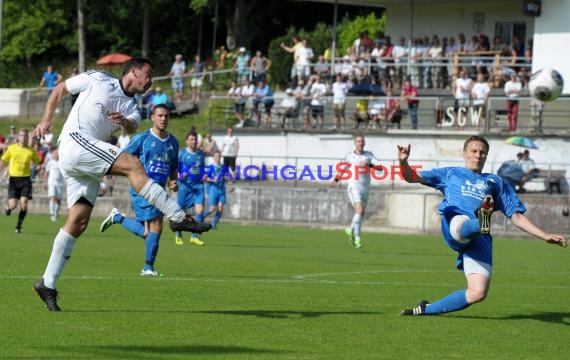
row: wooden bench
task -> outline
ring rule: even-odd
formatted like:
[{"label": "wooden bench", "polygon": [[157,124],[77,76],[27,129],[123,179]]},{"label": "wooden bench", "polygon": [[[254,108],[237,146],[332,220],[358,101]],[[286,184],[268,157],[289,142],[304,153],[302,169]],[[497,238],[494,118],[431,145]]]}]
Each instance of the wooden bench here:
[{"label": "wooden bench", "polygon": [[540,170],[533,178],[528,180],[527,183],[543,183],[548,193],[551,194],[554,192],[555,187],[558,194],[562,193],[561,184],[564,182],[566,174],[566,170]]}]

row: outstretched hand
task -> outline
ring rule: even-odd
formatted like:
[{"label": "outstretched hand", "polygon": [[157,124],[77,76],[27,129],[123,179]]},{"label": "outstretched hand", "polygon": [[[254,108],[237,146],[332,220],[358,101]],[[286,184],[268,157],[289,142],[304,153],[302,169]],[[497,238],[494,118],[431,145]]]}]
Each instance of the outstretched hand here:
[{"label": "outstretched hand", "polygon": [[544,239],[547,243],[554,244],[556,244],[564,248],[566,248],[568,244],[567,240],[564,236],[557,234],[547,234],[547,235],[546,239]]},{"label": "outstretched hand", "polygon": [[407,161],[407,158],[408,160],[410,154],[411,146],[409,143],[407,146],[405,146],[397,145],[398,153],[398,159],[400,162]]}]

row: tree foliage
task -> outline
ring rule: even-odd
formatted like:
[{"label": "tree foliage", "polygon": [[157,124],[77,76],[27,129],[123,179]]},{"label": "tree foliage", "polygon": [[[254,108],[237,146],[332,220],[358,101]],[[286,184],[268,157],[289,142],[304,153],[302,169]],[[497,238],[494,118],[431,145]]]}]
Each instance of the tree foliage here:
[{"label": "tree foliage", "polygon": [[346,49],[352,46],[354,40],[358,38],[360,33],[367,30],[371,38],[374,38],[377,32],[385,32],[386,19],[384,14],[381,18],[377,18],[374,13],[371,13],[366,16],[360,16],[352,20],[345,17],[342,21],[339,27],[338,46],[340,55],[346,54]]}]

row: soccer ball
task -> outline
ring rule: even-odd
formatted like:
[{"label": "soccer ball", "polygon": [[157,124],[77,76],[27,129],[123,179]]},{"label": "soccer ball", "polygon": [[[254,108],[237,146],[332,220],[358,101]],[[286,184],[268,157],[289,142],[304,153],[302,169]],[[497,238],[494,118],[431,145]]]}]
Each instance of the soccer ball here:
[{"label": "soccer ball", "polygon": [[563,79],[559,72],[553,69],[547,68],[543,68],[532,74],[528,85],[531,96],[541,101],[548,102],[553,101],[561,95],[564,83]]}]

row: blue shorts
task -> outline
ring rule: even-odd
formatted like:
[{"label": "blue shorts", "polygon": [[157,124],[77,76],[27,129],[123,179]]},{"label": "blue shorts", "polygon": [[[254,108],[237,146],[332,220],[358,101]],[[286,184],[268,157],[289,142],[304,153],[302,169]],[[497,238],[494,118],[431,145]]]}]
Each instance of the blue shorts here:
[{"label": "blue shorts", "polygon": [[156,208],[152,205],[146,200],[137,194],[130,192],[132,203],[132,207],[134,211],[136,221],[142,222],[152,220],[159,217],[163,216],[162,212]]},{"label": "blue shorts", "polygon": [[463,270],[463,257],[466,256],[470,258],[487,264],[492,266],[492,239],[491,235],[481,235],[467,243],[460,243],[453,239],[450,230],[450,223],[452,218],[456,215],[465,215],[472,219],[477,219],[475,214],[469,214],[454,206],[450,206],[444,209],[441,223],[441,227],[443,238],[447,246],[458,252],[458,256],[456,265],[459,270]]},{"label": "blue shorts", "polygon": [[208,205],[211,206],[215,206],[218,204],[225,204],[226,202],[226,195],[225,191],[210,185],[208,188]]},{"label": "blue shorts", "polygon": [[177,201],[182,209],[188,209],[196,205],[203,205],[205,197],[204,194],[204,187],[202,183],[198,183],[190,186],[190,187],[183,185],[179,186],[178,196]]}]

